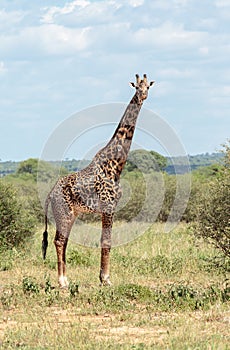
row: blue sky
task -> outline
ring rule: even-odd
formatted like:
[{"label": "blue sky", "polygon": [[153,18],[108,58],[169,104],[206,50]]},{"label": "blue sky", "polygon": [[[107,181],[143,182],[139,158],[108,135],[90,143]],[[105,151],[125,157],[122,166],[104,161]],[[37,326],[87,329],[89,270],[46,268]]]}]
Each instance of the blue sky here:
[{"label": "blue sky", "polygon": [[[113,0],[103,1],[77,0],[71,1],[38,0],[34,1],[22,0],[0,0],[0,116],[1,126],[0,149],[0,160],[22,160],[31,157],[40,157],[45,143],[57,126],[70,116],[91,106],[116,102],[128,103],[133,94],[127,82],[134,80],[135,73],[147,73],[148,77],[156,81],[144,106],[163,118],[174,130],[188,154],[193,154],[217,151],[229,137],[230,121],[230,0]],[[103,140],[111,137],[111,130],[103,131]],[[82,154],[76,150],[71,156],[77,158]],[[153,149],[154,145],[148,144],[146,148]],[[93,148],[93,135],[90,139]]]}]

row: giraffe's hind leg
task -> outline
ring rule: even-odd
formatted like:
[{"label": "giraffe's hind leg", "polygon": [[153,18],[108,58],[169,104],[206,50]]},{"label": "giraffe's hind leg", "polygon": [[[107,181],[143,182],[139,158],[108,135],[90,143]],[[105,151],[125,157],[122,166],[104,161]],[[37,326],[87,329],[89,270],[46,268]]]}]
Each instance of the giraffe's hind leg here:
[{"label": "giraffe's hind leg", "polygon": [[60,287],[63,288],[67,288],[68,286],[68,282],[66,274],[66,249],[68,242],[68,238],[75,218],[74,215],[68,215],[70,216],[63,221],[65,222],[61,224],[57,223],[56,233],[54,241],[55,246],[57,255],[58,269],[58,282]]},{"label": "giraffe's hind leg", "polygon": [[60,287],[63,288],[68,287],[68,281],[66,275],[66,259],[65,255],[66,247],[68,242],[68,238],[67,238],[61,234],[57,229],[54,241],[55,246],[57,254],[58,274],[58,282]]}]

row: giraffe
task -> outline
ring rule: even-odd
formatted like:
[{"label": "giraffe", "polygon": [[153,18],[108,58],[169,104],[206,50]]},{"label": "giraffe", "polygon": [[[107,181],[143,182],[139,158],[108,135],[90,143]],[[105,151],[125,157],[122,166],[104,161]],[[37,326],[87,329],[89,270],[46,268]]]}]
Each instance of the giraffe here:
[{"label": "giraffe", "polygon": [[154,81],[148,82],[145,73],[142,80],[136,73],[136,83],[130,83],[130,86],[136,89],[135,93],[125,111],[112,137],[105,147],[98,151],[88,166],[84,169],[63,177],[58,180],[48,195],[45,204],[45,230],[43,234],[42,248],[44,260],[46,257],[46,252],[48,244],[48,234],[47,230],[48,222],[48,207],[50,202],[56,226],[56,232],[54,243],[56,248],[58,267],[58,282],[60,287],[64,288],[68,287],[68,281],[66,275],[66,249],[71,229],[74,222],[79,213],[97,213],[101,215],[102,224],[101,247],[100,281],[102,285],[111,285],[109,273],[110,265],[111,234],[115,209],[121,196],[120,176],[126,162],[134,133],[136,122],[144,100],[148,97],[148,88],[153,85]]}]

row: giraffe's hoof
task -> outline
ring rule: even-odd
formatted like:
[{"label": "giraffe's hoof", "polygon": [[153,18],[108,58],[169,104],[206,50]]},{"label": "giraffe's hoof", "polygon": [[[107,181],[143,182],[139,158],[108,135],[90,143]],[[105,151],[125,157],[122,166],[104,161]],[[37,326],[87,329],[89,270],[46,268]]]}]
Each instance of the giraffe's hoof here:
[{"label": "giraffe's hoof", "polygon": [[111,286],[112,284],[110,280],[105,280],[107,281],[103,281],[101,284],[101,286]]},{"label": "giraffe's hoof", "polygon": [[59,288],[64,291],[67,291],[68,289],[69,288],[65,285],[59,285]]},{"label": "giraffe's hoof", "polygon": [[99,285],[104,286],[111,286],[112,284],[110,280],[109,276],[103,278],[102,277],[100,278],[101,284]]},{"label": "giraffe's hoof", "polygon": [[63,276],[61,278],[60,276],[58,283],[59,281],[59,287],[62,289],[68,289],[69,283],[67,279],[67,277]]}]

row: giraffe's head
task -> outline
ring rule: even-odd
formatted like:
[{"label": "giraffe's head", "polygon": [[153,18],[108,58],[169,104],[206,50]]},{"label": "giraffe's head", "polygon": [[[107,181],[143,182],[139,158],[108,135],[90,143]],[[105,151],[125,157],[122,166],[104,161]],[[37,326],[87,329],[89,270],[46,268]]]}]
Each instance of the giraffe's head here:
[{"label": "giraffe's head", "polygon": [[148,83],[146,74],[143,75],[143,79],[140,78],[138,74],[136,74],[136,83],[130,82],[130,86],[135,88],[136,90],[136,94],[138,99],[138,103],[140,104],[147,98],[148,94],[149,87],[153,85],[154,83],[154,81],[151,81],[149,82]]}]

